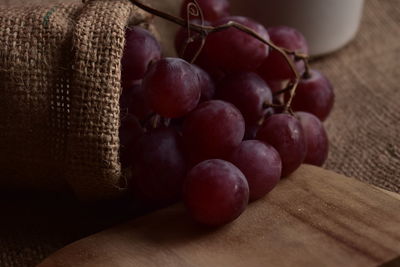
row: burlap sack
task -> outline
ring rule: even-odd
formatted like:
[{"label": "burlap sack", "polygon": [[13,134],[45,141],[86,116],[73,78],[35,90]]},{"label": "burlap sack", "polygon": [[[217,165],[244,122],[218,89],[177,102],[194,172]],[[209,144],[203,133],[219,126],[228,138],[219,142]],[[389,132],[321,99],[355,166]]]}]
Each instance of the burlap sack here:
[{"label": "burlap sack", "polygon": [[119,126],[119,115],[120,77],[121,71],[120,62],[123,51],[125,28],[129,25],[141,25],[147,28],[151,27],[148,23],[151,16],[135,7],[126,0],[96,0],[81,4],[50,4],[40,7],[0,8],[0,187],[36,188],[42,190],[62,190],[71,187],[80,198],[91,200],[110,198],[117,196],[123,192],[125,187],[118,158],[119,148],[118,130]]}]

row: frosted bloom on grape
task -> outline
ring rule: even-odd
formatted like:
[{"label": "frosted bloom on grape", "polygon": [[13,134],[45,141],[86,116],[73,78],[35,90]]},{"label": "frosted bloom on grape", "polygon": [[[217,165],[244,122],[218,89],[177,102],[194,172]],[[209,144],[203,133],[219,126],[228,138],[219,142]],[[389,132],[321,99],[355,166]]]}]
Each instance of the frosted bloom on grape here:
[{"label": "frosted bloom on grape", "polygon": [[184,116],[196,107],[200,99],[201,93],[199,78],[195,70],[191,64],[179,58],[164,58],[151,65],[143,80],[143,84],[142,85],[151,109],[163,117],[172,118],[176,118]]},{"label": "frosted bloom on grape", "polygon": [[[245,71],[255,71],[267,57],[269,52],[269,48],[267,45],[248,34],[235,28],[229,28],[229,29],[213,33],[208,36],[204,49],[201,61],[208,67],[212,67],[226,72]],[[213,25],[217,26],[225,24],[231,21],[236,22],[248,27],[258,33],[264,39],[269,40],[269,36],[267,30],[260,24],[247,17],[233,16],[223,18],[215,22]]]},{"label": "frosted bloom on grape", "polygon": [[200,163],[193,168],[188,174],[185,180],[183,192],[184,203],[189,213],[193,219],[200,223],[212,226],[219,226],[230,222],[237,218],[243,212],[247,206],[249,198],[249,189],[248,184],[244,175],[239,169],[232,164],[226,161],[217,159],[212,159]]}]

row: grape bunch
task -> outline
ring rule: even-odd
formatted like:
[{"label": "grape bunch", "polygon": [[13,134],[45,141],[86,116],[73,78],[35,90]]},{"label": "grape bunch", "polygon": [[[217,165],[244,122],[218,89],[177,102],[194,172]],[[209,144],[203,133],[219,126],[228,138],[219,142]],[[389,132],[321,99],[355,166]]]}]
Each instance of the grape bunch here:
[{"label": "grape bunch", "polygon": [[[281,179],[291,174],[303,163],[322,166],[328,156],[328,139],[322,121],[326,119],[332,109],[334,98],[332,85],[324,75],[308,66],[308,62],[299,56],[308,53],[307,42],[301,33],[292,28],[281,26],[267,28],[248,17],[232,16],[229,12],[229,2],[225,0],[196,0],[205,18],[193,16],[186,6],[193,1],[183,1],[181,16],[196,25],[217,26],[233,21],[249,28],[264,39],[288,51],[287,56],[293,61],[292,68],[281,53],[253,36],[234,27],[212,33],[207,36],[181,28],[176,35],[175,46],[180,58],[163,57],[159,43],[149,32],[137,27],[127,29],[125,50],[122,60],[122,92],[120,100],[121,117],[120,136],[120,159],[122,168],[131,169],[132,174],[128,182],[134,197],[146,206],[163,207],[182,200],[192,218],[196,221],[206,225],[217,226],[233,221],[244,211],[249,202],[262,198],[272,190]],[[296,78],[293,68],[302,76],[293,97],[293,84]]]}]

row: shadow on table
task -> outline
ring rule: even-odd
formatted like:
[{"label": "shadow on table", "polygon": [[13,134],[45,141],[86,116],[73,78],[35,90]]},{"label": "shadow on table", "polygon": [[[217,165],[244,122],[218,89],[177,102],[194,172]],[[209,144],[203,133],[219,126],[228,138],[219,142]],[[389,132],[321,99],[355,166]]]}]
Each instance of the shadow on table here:
[{"label": "shadow on table", "polygon": [[124,221],[125,219],[139,216],[146,212],[134,205],[132,200],[125,199],[108,203],[98,203],[95,205],[86,205],[81,203],[71,195],[67,194],[49,194],[14,192],[7,191],[8,192],[0,191],[0,208],[1,212],[0,221],[0,262],[2,266],[31,266],[36,264],[53,252],[72,242]]}]

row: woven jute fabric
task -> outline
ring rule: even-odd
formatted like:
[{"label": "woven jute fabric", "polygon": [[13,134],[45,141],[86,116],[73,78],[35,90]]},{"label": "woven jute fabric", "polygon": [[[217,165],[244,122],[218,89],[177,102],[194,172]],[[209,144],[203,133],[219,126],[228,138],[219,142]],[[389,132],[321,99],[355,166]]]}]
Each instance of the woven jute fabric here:
[{"label": "woven jute fabric", "polygon": [[85,3],[51,4],[35,7],[0,8],[0,187],[21,188],[31,188],[54,191],[71,187],[81,199],[95,200],[115,197],[122,193],[125,187],[118,156],[119,150],[118,130],[119,126],[119,100],[121,89],[120,82],[121,68],[120,63],[123,51],[125,30],[127,26],[140,24],[144,27],[149,27],[148,20],[152,17],[125,0],[98,0]]},{"label": "woven jute fabric", "polygon": [[341,51],[316,61],[312,66],[323,71],[330,79],[335,86],[336,100],[334,109],[326,124],[331,146],[326,168],[395,192],[400,192],[400,60],[400,2],[396,0],[375,1],[368,0],[364,12],[364,17],[360,31],[355,40]]}]

